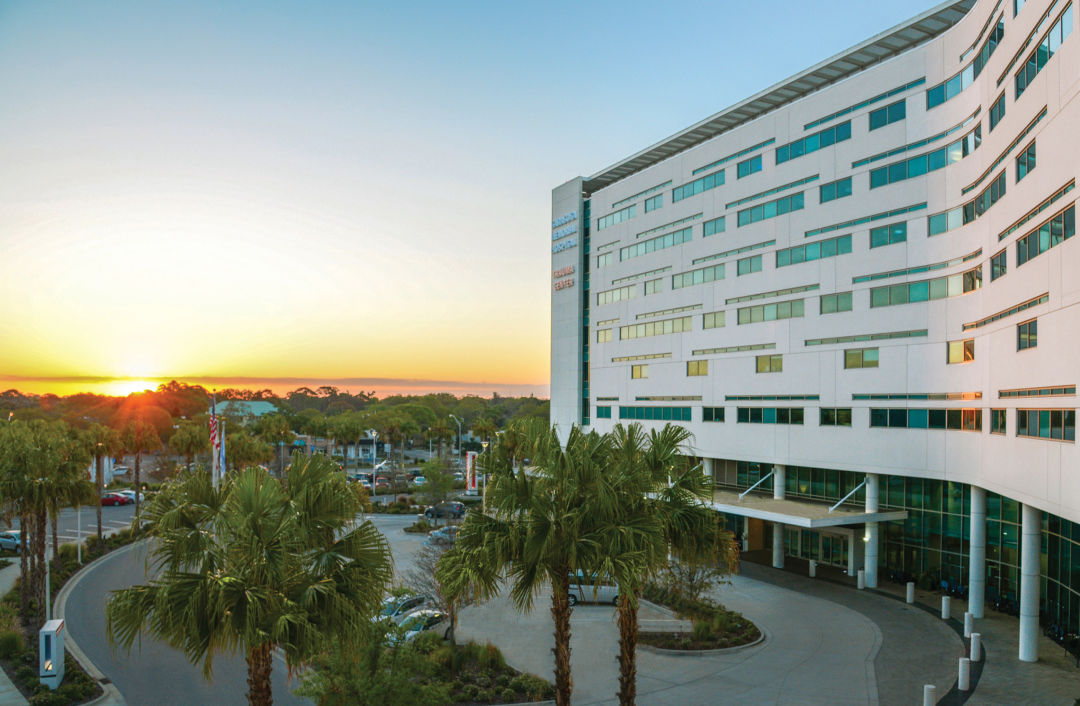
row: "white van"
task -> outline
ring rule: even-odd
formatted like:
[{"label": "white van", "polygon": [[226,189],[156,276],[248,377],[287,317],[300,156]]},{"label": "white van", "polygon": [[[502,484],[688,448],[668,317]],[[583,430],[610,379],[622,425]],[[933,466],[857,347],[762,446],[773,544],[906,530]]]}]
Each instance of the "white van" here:
[{"label": "white van", "polygon": [[601,578],[598,585],[595,576],[586,575],[579,571],[570,575],[569,604],[573,606],[580,602],[590,602],[618,604],[618,590],[609,577]]}]

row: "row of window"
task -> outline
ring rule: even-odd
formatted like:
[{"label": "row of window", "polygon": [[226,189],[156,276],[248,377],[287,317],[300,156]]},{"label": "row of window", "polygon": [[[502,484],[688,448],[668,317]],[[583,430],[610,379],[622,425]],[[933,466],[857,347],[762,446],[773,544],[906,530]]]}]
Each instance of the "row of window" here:
[{"label": "row of window", "polygon": [[926,99],[927,111],[953,98],[967,88],[981,72],[990,57],[1003,36],[1004,30],[1004,24],[1000,19],[996,26],[987,38],[975,59],[956,74],[945,81],[930,88],[926,93]]},{"label": "row of window", "polygon": [[901,100],[879,109],[874,110],[869,113],[869,130],[872,131],[880,128],[892,123],[906,119],[906,100]]},{"label": "row of window", "polygon": [[725,170],[720,170],[711,174],[699,178],[672,190],[672,203],[718,187],[725,183]]},{"label": "row of window", "polygon": [[775,150],[775,163],[779,164],[797,158],[851,138],[851,125],[849,120],[834,126],[779,147]]},{"label": "row of window", "polygon": [[663,206],[663,194],[659,194],[657,195],[646,199],[644,203],[646,214]]},{"label": "row of window", "polygon": [[826,314],[852,311],[852,292],[840,292],[842,293],[829,294],[820,296],[820,314]]},{"label": "row of window", "polygon": [[738,308],[737,315],[739,325],[767,321],[781,320],[791,318],[804,317],[804,299],[797,299],[777,303]]},{"label": "row of window", "polygon": [[957,162],[973,153],[981,145],[981,125],[977,125],[976,128],[960,139],[946,146],[927,153],[899,161],[870,171],[870,188],[873,189],[935,171]]},{"label": "row of window", "polygon": [[810,243],[805,245],[782,249],[776,251],[776,267],[780,267],[852,253],[852,235],[845,235],[836,238]]},{"label": "row of window", "polygon": [[819,186],[819,202],[824,203],[852,195],[852,177],[847,177]]},{"label": "row of window", "polygon": [[1033,171],[1036,165],[1036,144],[1034,140],[1027,148],[1017,155],[1016,160],[1016,182],[1021,181],[1029,172]]},{"label": "row of window", "polygon": [[913,81],[854,104],[810,122],[804,125],[804,130],[808,130],[819,125],[891,97],[899,94],[916,87],[925,83],[925,76]]},{"label": "row of window", "polygon": [[597,300],[597,306],[605,305],[629,299],[636,297],[636,285],[628,285],[614,289],[598,292],[596,296]]},{"label": "row of window", "polygon": [[787,213],[804,209],[804,193],[800,192],[795,194],[749,208],[739,210],[737,214],[737,223],[739,227]]},{"label": "row of window", "polygon": [[1015,74],[1015,99],[1019,99],[1022,94],[1046,64],[1055,54],[1065,39],[1070,35],[1073,28],[1072,5],[1070,4],[1051,28],[1048,33],[1028,57],[1024,66]]},{"label": "row of window", "polygon": [[907,221],[875,228],[870,230],[870,249],[881,247],[902,242],[906,242],[907,230]]},{"label": "row of window", "polygon": [[725,217],[722,216],[703,223],[703,237],[707,237],[716,234],[722,233],[726,231],[725,221]]},{"label": "row of window", "polygon": [[981,287],[982,279],[982,265],[966,272],[928,280],[871,288],[871,308],[889,306],[947,298],[970,292]]},{"label": "row of window", "polygon": [[741,179],[742,178],[762,170],[762,155],[756,155],[737,164],[737,178]]},{"label": "row of window", "polygon": [[717,265],[677,274],[672,276],[672,289],[679,289],[725,279],[725,264]]},{"label": "row of window", "polygon": [[968,431],[982,431],[982,408],[946,409],[899,408],[870,408],[870,428],[942,429]]},{"label": "row of window", "polygon": [[599,231],[631,219],[637,215],[637,204],[633,204],[602,217],[597,220],[597,230]]},{"label": "row of window", "polygon": [[621,261],[644,255],[688,242],[692,239],[692,228],[688,227],[680,230],[620,248],[619,254]]},{"label": "row of window", "polygon": [[762,271],[762,255],[758,255],[740,259],[737,262],[737,275],[740,276]]},{"label": "row of window", "polygon": [[692,316],[686,316],[676,318],[624,326],[620,326],[620,340],[624,340],[692,331]]},{"label": "row of window", "polygon": [[1016,246],[1017,266],[1019,267],[1049,249],[1072,237],[1075,233],[1075,206],[1071,205],[1065,210],[1050,218],[1028,234],[1018,240]]},{"label": "row of window", "polygon": [[783,368],[782,354],[772,354],[770,355],[762,355],[756,356],[755,367],[757,373],[777,373],[782,372]]},{"label": "row of window", "polygon": [[[894,428],[972,431],[982,432],[982,408],[949,409],[870,408],[870,428]],[[1076,416],[1075,409],[1016,409],[1016,433],[1018,437],[1041,438],[1074,441]],[[737,423],[787,424],[802,425],[804,421],[804,407],[737,407]],[[619,420],[692,421],[691,407],[619,406]],[[852,426],[852,408],[819,408],[819,426]],[[1007,409],[990,409],[991,434],[1006,434]],[[702,407],[702,422],[725,422],[725,407]],[[596,406],[596,418],[612,419],[611,406]]]}]

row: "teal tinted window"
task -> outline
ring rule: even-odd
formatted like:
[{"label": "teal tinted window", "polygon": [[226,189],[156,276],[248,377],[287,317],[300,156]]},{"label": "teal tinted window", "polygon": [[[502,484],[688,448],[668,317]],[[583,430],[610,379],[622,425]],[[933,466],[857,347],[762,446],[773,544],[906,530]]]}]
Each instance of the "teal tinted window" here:
[{"label": "teal tinted window", "polygon": [[1040,43],[1031,53],[1022,67],[1015,75],[1015,99],[1019,99],[1022,94],[1049,60],[1054,56],[1061,44],[1071,33],[1073,26],[1073,8],[1070,4],[1044,37]]},{"label": "teal tinted window", "polygon": [[779,164],[800,157],[836,143],[850,139],[851,135],[850,120],[782,146],[776,149],[775,154],[776,163]]},{"label": "teal tinted window", "polygon": [[659,194],[645,200],[645,212],[647,213],[660,208],[663,206],[663,194]]},{"label": "teal tinted window", "polygon": [[823,203],[851,195],[852,191],[852,179],[848,177],[821,186],[819,187],[820,203]]},{"label": "teal tinted window", "polygon": [[930,171],[936,171],[973,153],[981,145],[981,125],[977,125],[973,130],[960,139],[946,146],[930,152],[874,169],[870,171],[870,188],[874,189],[892,183],[923,175]]},{"label": "teal tinted window", "polygon": [[991,132],[1005,115],[1005,95],[1003,92],[992,105],[989,112],[989,129]]},{"label": "teal tinted window", "polygon": [[704,222],[703,226],[703,236],[705,237],[725,232],[725,217],[721,217]]},{"label": "teal tinted window", "polygon": [[898,223],[871,229],[870,234],[870,247],[873,248],[885,246],[906,241],[907,231],[907,222]]},{"label": "teal tinted window", "polygon": [[761,155],[756,155],[737,164],[737,178],[742,178],[756,172],[762,171],[762,159]]},{"label": "teal tinted window", "polygon": [[1036,143],[1033,141],[1029,146],[1016,157],[1016,182],[1021,181],[1030,171],[1034,170],[1036,163]]},{"label": "teal tinted window", "polygon": [[871,131],[905,119],[906,115],[906,101],[902,100],[879,109],[874,110],[869,113],[869,128]]}]

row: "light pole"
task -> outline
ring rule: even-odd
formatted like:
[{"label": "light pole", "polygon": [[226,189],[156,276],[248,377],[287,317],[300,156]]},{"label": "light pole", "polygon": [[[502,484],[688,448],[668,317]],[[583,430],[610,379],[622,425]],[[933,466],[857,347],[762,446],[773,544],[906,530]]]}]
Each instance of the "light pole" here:
[{"label": "light pole", "polygon": [[[374,472],[377,461],[377,442],[378,434],[377,430],[373,429],[369,429],[368,432],[371,436],[373,440],[372,451],[372,467]],[[371,481],[374,485],[374,476]]]},{"label": "light pole", "polygon": [[457,448],[458,460],[460,464],[461,450],[461,434],[462,420],[454,414],[449,414],[449,417],[453,418],[456,422],[458,427]]},{"label": "light pole", "polygon": [[[482,501],[482,512],[486,514],[486,477],[487,473],[485,472],[483,476]],[[486,454],[489,443],[486,439],[481,442],[482,450],[481,454]],[[490,464],[485,457],[485,465],[490,465]]]}]

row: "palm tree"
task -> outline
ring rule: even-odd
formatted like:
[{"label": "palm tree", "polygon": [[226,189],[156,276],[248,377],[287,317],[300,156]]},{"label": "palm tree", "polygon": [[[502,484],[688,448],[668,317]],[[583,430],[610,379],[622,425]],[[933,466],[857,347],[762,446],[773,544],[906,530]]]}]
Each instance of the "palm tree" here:
[{"label": "palm tree", "polygon": [[45,485],[46,509],[51,522],[53,562],[59,561],[59,550],[58,517],[63,507],[71,505],[79,505],[89,500],[93,490],[93,486],[86,477],[86,470],[90,460],[91,454],[80,434],[62,422],[57,422],[54,427],[53,433],[57,435],[58,455],[48,469],[42,479]]},{"label": "palm tree", "polygon": [[465,550],[455,547],[443,553],[436,565],[435,577],[438,583],[450,624],[447,633],[450,644],[455,645],[455,640],[459,609],[462,605],[491,597],[497,593],[498,583],[497,578],[498,572],[497,568],[484,565],[491,558],[481,549]]},{"label": "palm tree", "polygon": [[219,489],[213,488],[208,474],[202,470],[169,484],[149,505],[146,515],[151,533],[156,539],[151,559],[161,573],[147,584],[115,591],[106,604],[109,641],[128,650],[144,631],[183,651],[193,663],[201,663],[205,677],[212,677],[212,661],[216,654],[243,649],[248,667],[248,702],[254,706],[271,705],[272,650],[280,648],[292,673],[323,649],[328,640],[356,633],[370,619],[393,575],[388,543],[370,521],[356,523],[363,506],[363,493],[337,472],[329,459],[296,453],[282,480],[254,467],[227,476]]},{"label": "palm tree", "polygon": [[357,464],[359,468],[359,441],[365,436],[367,428],[358,414],[352,413],[344,413],[332,418],[333,435],[343,441],[343,468],[348,469],[348,442],[354,442],[357,453]]},{"label": "palm tree", "polygon": [[489,440],[496,435],[498,428],[492,419],[485,417],[475,422],[473,426],[473,432],[479,437],[484,440]]},{"label": "palm tree", "polygon": [[617,620],[619,629],[619,702],[624,706],[636,703],[636,651],[638,635],[638,604],[644,583],[669,563],[669,554],[679,561],[694,564],[720,565],[730,572],[734,570],[737,558],[732,535],[721,527],[719,515],[705,504],[712,491],[710,482],[698,465],[691,464],[686,446],[692,435],[684,428],[669,424],[659,431],[653,429],[647,437],[638,423],[628,427],[618,424],[612,431],[611,481],[617,498],[615,503],[594,503],[593,517],[603,527],[602,552],[597,574],[611,574],[618,586]]},{"label": "palm tree", "polygon": [[437,458],[441,459],[443,456],[443,450],[445,441],[452,437],[452,432],[446,420],[439,416],[428,429],[428,436],[437,443]]},{"label": "palm tree", "polygon": [[141,465],[141,458],[144,453],[152,452],[162,448],[162,443],[155,427],[139,417],[128,421],[121,431],[121,437],[125,453],[135,455],[134,483],[135,495],[135,515],[137,519],[140,515]]},{"label": "palm tree", "polygon": [[504,451],[485,455],[483,471],[489,475],[487,511],[469,513],[459,532],[458,545],[464,553],[481,552],[485,583],[504,570],[511,583],[511,598],[519,610],[530,610],[537,595],[546,584],[551,587],[551,613],[554,623],[556,704],[569,706],[572,689],[570,658],[570,573],[598,565],[600,543],[591,514],[593,508],[615,499],[606,480],[610,441],[594,432],[586,433],[576,426],[572,427],[564,448],[555,429],[533,425],[526,442],[534,461],[535,474],[527,475],[522,468],[515,474]]},{"label": "palm tree", "polygon": [[208,426],[204,423],[187,420],[180,423],[176,431],[169,440],[169,447],[174,453],[184,456],[186,461],[185,470],[192,469],[193,460],[197,454],[208,451],[210,447]]},{"label": "palm tree", "polygon": [[118,432],[110,427],[95,423],[89,428],[86,438],[87,447],[94,456],[95,460],[95,479],[96,501],[97,539],[99,544],[103,542],[102,511],[101,500],[104,485],[103,470],[103,459],[121,452],[123,446]]}]

